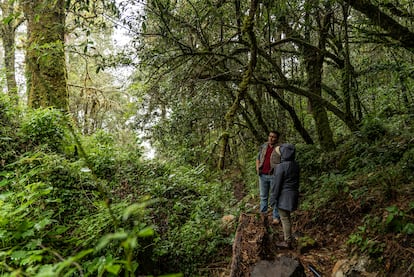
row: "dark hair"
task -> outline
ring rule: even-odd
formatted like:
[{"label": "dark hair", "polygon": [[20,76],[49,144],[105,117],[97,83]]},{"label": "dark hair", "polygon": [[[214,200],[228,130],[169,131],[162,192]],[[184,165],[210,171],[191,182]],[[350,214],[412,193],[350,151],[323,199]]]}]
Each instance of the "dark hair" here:
[{"label": "dark hair", "polygon": [[273,130],[268,133],[271,133],[276,134],[279,139],[280,137],[280,132],[277,131],[277,130]]}]

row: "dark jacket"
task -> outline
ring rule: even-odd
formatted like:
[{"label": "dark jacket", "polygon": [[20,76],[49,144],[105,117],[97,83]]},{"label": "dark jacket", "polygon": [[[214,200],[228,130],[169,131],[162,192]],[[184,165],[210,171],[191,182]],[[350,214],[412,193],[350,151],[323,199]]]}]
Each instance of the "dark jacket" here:
[{"label": "dark jacket", "polygon": [[298,163],[295,160],[295,145],[285,143],[280,146],[281,159],[281,163],[277,167],[273,178],[273,182],[270,200],[270,203],[272,207],[276,206],[278,208],[289,211],[293,211],[297,209],[299,200],[299,177],[300,171]]}]

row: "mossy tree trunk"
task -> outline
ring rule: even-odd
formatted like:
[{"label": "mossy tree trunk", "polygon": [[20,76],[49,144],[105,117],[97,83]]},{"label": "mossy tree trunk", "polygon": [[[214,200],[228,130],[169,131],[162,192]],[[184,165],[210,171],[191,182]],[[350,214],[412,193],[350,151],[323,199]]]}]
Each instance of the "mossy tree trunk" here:
[{"label": "mossy tree trunk", "polygon": [[27,31],[28,33],[26,59],[27,88],[28,92],[28,105],[33,108],[46,107],[53,107],[63,110],[68,110],[68,98],[64,44],[65,18],[65,0],[59,0],[49,1],[45,0],[23,1],[23,7],[27,20]]},{"label": "mossy tree trunk", "polygon": [[219,156],[218,167],[221,170],[225,168],[225,158],[230,136],[230,131],[232,127],[234,120],[238,110],[239,110],[241,101],[245,99],[249,86],[250,79],[252,78],[257,62],[257,43],[253,28],[254,24],[255,16],[259,0],[252,0],[250,6],[249,14],[246,18],[243,24],[243,28],[242,33],[248,37],[250,46],[249,61],[247,66],[243,74],[241,82],[238,87],[238,91],[232,105],[228,110],[225,116],[226,129],[221,136],[221,140]]},{"label": "mossy tree trunk", "polygon": [[[325,107],[318,98],[322,98],[322,81],[324,54],[326,47],[327,32],[330,26],[329,25],[331,21],[332,13],[328,11],[322,19],[318,37],[318,48],[312,47],[310,42],[311,38],[309,31],[305,31],[305,39],[308,43],[303,45],[303,52],[307,77],[307,86],[310,93],[319,97],[317,98],[309,97],[309,104],[315,123],[319,142],[323,150],[333,150],[335,146],[333,138],[333,133],[330,126],[327,112]],[[309,14],[306,14],[305,20],[309,20]],[[311,6],[312,2],[307,2],[307,5]],[[307,26],[311,26],[308,22]]]},{"label": "mossy tree trunk", "polygon": [[15,42],[16,30],[18,26],[22,23],[23,17],[17,15],[17,7],[15,2],[5,1],[1,1],[0,6],[2,14],[2,19],[0,23],[0,34],[2,38],[4,54],[4,63],[6,71],[6,77],[7,89],[9,96],[15,101],[16,105],[18,101],[18,91],[16,79],[15,62]]}]

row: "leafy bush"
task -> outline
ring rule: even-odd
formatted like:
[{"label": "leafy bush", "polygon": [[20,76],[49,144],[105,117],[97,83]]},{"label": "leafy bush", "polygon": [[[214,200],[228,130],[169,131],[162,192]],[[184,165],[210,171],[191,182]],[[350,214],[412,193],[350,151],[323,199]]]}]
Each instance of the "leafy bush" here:
[{"label": "leafy bush", "polygon": [[409,180],[407,181],[412,181],[414,177],[411,173],[414,172],[414,147],[413,147],[406,151],[405,151],[399,163],[399,164],[404,172],[403,176],[404,176]]},{"label": "leafy bush", "polygon": [[86,276],[118,276],[122,271],[133,273],[139,267],[135,258],[140,248],[139,241],[153,235],[152,227],[144,223],[144,218],[146,203],[145,199],[139,204],[131,204],[125,201],[118,202],[109,207],[103,196],[97,190],[99,180],[93,177],[90,172],[81,172],[85,164],[81,161],[70,162],[61,155],[41,152],[28,152],[17,162],[8,166],[9,171],[1,171],[0,193],[0,234],[2,238],[2,248],[0,252],[0,273],[4,276],[14,276],[24,271],[25,276],[59,276],[75,274]]},{"label": "leafy bush", "polygon": [[315,145],[311,145],[299,144],[295,147],[297,147],[296,159],[300,165],[301,171],[302,176],[314,176],[320,174],[323,170],[321,164],[321,150]]},{"label": "leafy bush", "polygon": [[1,93],[0,96],[0,151],[1,155],[0,162],[0,167],[13,161],[18,155],[18,149],[19,151],[17,135],[18,124],[20,117],[20,113],[12,102],[7,96],[6,94]]},{"label": "leafy bush", "polygon": [[58,110],[51,108],[47,108],[43,109],[37,109],[29,111],[27,115],[23,119],[21,126],[21,132],[22,140],[29,146],[40,146],[45,147],[52,151],[62,151],[64,143],[63,139],[67,133],[66,122],[65,116]]},{"label": "leafy bush", "polygon": [[382,119],[377,117],[369,117],[369,116],[364,118],[362,125],[359,131],[359,135],[363,137],[365,139],[369,141],[375,141],[381,139],[387,132],[387,131],[384,124]]},{"label": "leafy bush", "polygon": [[[386,216],[370,215],[364,216],[363,225],[358,227],[357,231],[351,234],[347,242],[350,246],[354,246],[353,252],[356,252],[366,254],[375,259],[379,263],[383,261],[385,250],[386,252],[387,239],[386,234],[391,233],[393,237],[410,236],[414,233],[414,225],[412,222],[412,217],[414,209],[414,202],[410,202],[407,211],[394,205],[385,208]],[[397,257],[388,257],[386,258],[398,259],[402,258],[397,253],[392,253]],[[391,250],[395,252],[395,248]]]},{"label": "leafy bush", "polygon": [[231,247],[231,242],[220,233],[219,221],[225,210],[229,208],[229,202],[223,202],[223,199],[231,199],[230,191],[225,184],[212,180],[205,179],[208,175],[204,166],[193,168],[173,166],[168,174],[151,180],[152,186],[146,186],[149,194],[158,199],[158,204],[151,208],[155,226],[158,233],[154,247],[153,261],[160,261],[158,270],[164,271],[173,269],[184,273],[189,276],[197,275],[198,267],[211,261],[223,247]]}]

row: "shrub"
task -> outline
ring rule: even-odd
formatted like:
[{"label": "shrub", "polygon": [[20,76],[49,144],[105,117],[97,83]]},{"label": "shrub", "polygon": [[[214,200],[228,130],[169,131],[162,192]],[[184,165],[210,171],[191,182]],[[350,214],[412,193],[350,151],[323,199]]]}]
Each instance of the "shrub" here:
[{"label": "shrub", "polygon": [[62,151],[64,143],[63,139],[64,139],[67,130],[66,125],[66,120],[63,114],[58,110],[51,108],[46,108],[42,109],[37,109],[29,111],[27,115],[23,119],[21,126],[21,132],[22,140],[29,146],[41,146],[47,148],[52,151]]},{"label": "shrub", "polygon": [[359,133],[363,138],[369,141],[376,141],[382,138],[387,132],[385,125],[380,118],[376,117],[366,117],[363,121]]},{"label": "shrub", "polygon": [[16,132],[18,130],[19,124],[18,124],[20,117],[19,111],[17,109],[10,99],[4,94],[0,93],[0,151],[1,155],[0,162],[0,167],[13,161],[18,154],[18,142]]}]

